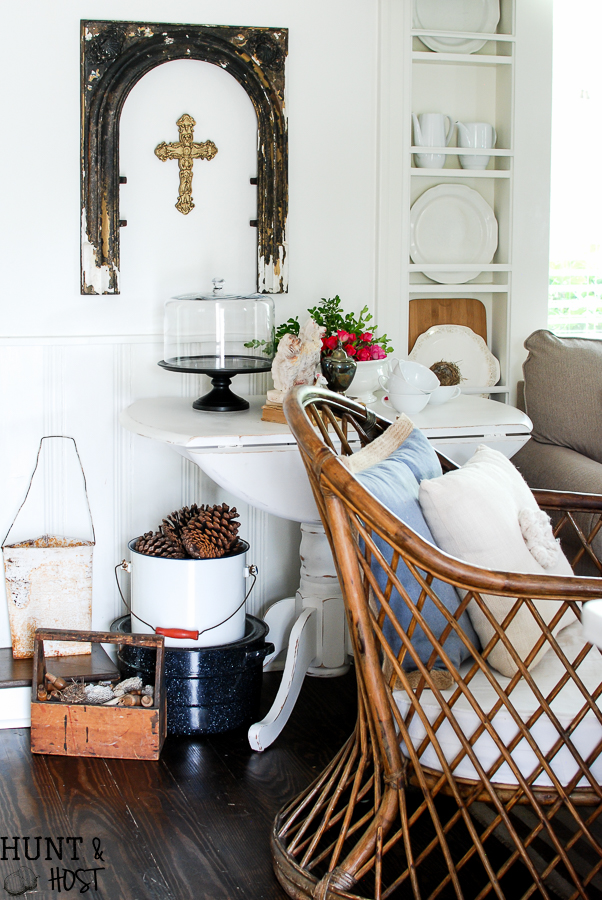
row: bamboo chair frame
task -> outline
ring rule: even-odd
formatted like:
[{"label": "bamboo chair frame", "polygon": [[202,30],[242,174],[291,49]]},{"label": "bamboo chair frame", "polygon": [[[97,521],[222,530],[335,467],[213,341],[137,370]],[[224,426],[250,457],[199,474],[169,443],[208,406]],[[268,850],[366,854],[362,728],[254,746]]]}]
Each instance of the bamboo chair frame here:
[{"label": "bamboo chair frame", "polygon": [[[592,695],[584,686],[577,670],[592,648],[589,644],[571,664],[551,632],[569,606],[580,616],[579,602],[602,596],[601,579],[497,572],[470,565],[433,548],[374,499],[337,459],[337,452],[351,453],[355,442],[366,445],[390,425],[353,400],[305,385],[292,391],[285,401],[285,415],[297,440],[334,557],[346,605],[358,680],[358,717],[355,732],[315,782],[281,810],[275,822],[271,842],[275,873],[288,894],[297,900],[362,900],[458,898],[557,898],[591,900],[602,895],[601,790],[589,769],[602,750],[602,742],[583,760],[570,737],[589,710],[602,723],[597,701],[602,693],[602,680]],[[560,536],[570,530],[580,543],[573,567],[585,553],[602,569],[590,544],[602,525],[602,496],[534,491],[541,507],[558,515],[555,531]],[[453,629],[467,643],[457,620],[471,600],[484,610],[496,633],[486,648],[474,653],[469,672],[462,679],[447,657],[444,642]],[[503,629],[525,607],[541,627],[541,637],[525,664],[518,659]],[[543,696],[527,667],[543,643],[564,662],[564,675],[552,691]],[[562,728],[549,704],[570,679],[584,698],[569,727]],[[512,653],[520,671],[502,689],[486,661],[498,640]],[[523,678],[535,693],[540,708],[524,723],[513,706],[512,691]],[[448,613],[433,588],[434,577],[468,592],[455,615]],[[569,785],[563,786],[549,764],[560,748],[568,748],[579,769]],[[529,730],[544,715],[558,728],[558,740],[548,753],[541,752]],[[454,705],[462,695],[478,715],[481,724],[470,738],[464,735],[454,715]],[[484,713],[471,691],[471,681],[480,670],[498,696],[492,711]],[[501,627],[487,611],[482,592],[518,598]],[[431,678],[432,665],[439,655],[457,680],[451,698],[445,699]],[[420,612],[428,595],[449,622],[439,642],[430,631]],[[495,742],[500,757],[486,772],[473,749],[476,739],[486,731]],[[524,738],[538,759],[536,769],[526,778],[513,760],[512,751]],[[421,598],[413,604],[394,571],[402,559],[422,586]],[[388,602],[394,585],[414,616],[407,633],[403,632]],[[446,759],[437,734],[444,721],[453,728],[462,748],[453,762]],[[511,715],[519,731],[506,747],[491,724],[499,709]],[[434,651],[426,666],[415,653],[409,638],[418,623],[429,637]],[[561,600],[555,620],[547,627],[534,605],[533,599]],[[419,703],[424,690],[433,691],[442,712],[431,724]],[[396,656],[383,636],[383,624],[388,616],[402,643]],[[411,688],[401,662],[410,656],[422,675],[417,687]],[[414,716],[420,719],[426,735],[420,747],[413,746],[408,729]],[[458,778],[453,771],[464,756],[471,761],[479,779]],[[395,683],[403,685],[410,702],[404,718],[392,696]],[[505,785],[491,781],[502,763],[510,767],[518,784]],[[429,769],[419,759],[428,743],[436,752],[441,768]],[[387,586],[381,591],[370,567],[374,555],[387,574]],[[376,533],[394,548],[389,566],[372,538]],[[592,526],[587,534],[575,521],[575,513],[592,513]],[[539,787],[533,783],[540,773],[547,773],[553,787]],[[383,675],[384,658],[390,660],[391,677]],[[444,471],[456,466],[442,457]],[[380,610],[369,600],[372,591]]]}]

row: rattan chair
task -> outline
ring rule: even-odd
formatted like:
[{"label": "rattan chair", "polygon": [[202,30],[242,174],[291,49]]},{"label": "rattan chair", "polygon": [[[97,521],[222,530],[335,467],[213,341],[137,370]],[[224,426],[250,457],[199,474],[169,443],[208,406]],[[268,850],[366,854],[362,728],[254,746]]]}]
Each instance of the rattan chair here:
[{"label": "rattan chair", "polygon": [[[602,713],[598,707],[602,686],[602,663],[596,687],[586,686],[580,673],[600,661],[597,649],[586,643],[573,659],[550,631],[569,606],[579,615],[579,602],[602,596],[601,579],[491,572],[465,563],[434,549],[377,502],[337,458],[378,437],[389,424],[356,402],[314,387],[295,388],[284,402],[287,419],[298,442],[334,556],[347,609],[358,681],[358,718],[354,733],[317,780],[284,808],[277,817],[271,838],[275,873],[290,897],[329,900],[336,898],[513,898],[602,898],[602,791],[592,771],[602,751]],[[531,659],[545,642],[551,647],[545,657],[557,667],[558,680],[542,692],[536,672],[518,659],[519,674],[512,678],[498,678],[486,660],[498,640],[514,653],[503,630],[489,615],[496,635],[457,672],[446,657],[445,642],[471,600],[487,611],[481,592],[518,598],[507,621],[521,608],[528,609],[542,630]],[[602,496],[535,491],[540,507],[561,513],[555,533],[573,531],[580,542],[579,554],[594,558],[590,542],[600,526]],[[467,592],[455,616],[447,612],[433,589],[434,577]],[[449,622],[439,641],[430,632],[421,611],[428,595]],[[403,633],[388,602],[393,585],[411,609],[413,625]],[[426,666],[414,652],[410,637],[415,622],[429,634],[434,653]],[[430,674],[437,656],[447,661],[458,686],[440,692]],[[413,604],[395,573],[402,559],[422,586],[420,600]],[[557,617],[547,627],[531,601],[536,598],[559,601]],[[571,690],[576,698],[569,721],[559,719],[554,702],[562,690]],[[593,512],[594,530],[586,535],[575,525],[574,512]],[[388,617],[402,642],[395,656],[382,633]],[[412,689],[402,664],[411,657],[422,676]],[[381,590],[370,565],[375,557],[387,574],[386,588]],[[531,690],[535,706],[527,718],[516,698]],[[379,551],[374,534],[388,542],[394,551],[390,566]],[[502,718],[511,723],[514,737],[500,736],[497,729]],[[558,776],[556,762],[569,759],[570,778]],[[552,740],[542,749],[541,728],[554,731]],[[529,772],[518,758],[525,747],[530,755]],[[494,699],[483,709],[483,684]],[[488,742],[489,758],[485,764],[480,745]],[[589,743],[576,738],[587,725]],[[473,717],[470,734],[466,733],[467,715]],[[444,470],[455,467],[442,459]]]}]

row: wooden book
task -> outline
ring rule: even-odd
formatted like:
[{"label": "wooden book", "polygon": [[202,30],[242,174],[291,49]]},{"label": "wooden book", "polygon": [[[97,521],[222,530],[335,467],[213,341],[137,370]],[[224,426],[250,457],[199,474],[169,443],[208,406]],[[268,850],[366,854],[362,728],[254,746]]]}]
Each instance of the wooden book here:
[{"label": "wooden book", "polygon": [[265,405],[262,408],[262,421],[270,422],[274,423],[287,425],[286,419],[284,414],[282,404],[274,404],[267,401]]}]

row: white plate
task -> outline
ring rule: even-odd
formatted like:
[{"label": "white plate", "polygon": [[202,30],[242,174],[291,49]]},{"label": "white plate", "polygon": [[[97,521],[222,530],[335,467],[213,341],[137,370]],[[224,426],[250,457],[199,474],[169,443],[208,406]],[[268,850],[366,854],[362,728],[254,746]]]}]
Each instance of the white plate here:
[{"label": "white plate", "polygon": [[419,336],[408,358],[429,367],[435,363],[443,361],[456,363],[462,375],[461,387],[489,387],[495,385],[500,377],[500,368],[499,361],[489,350],[484,340],[468,327],[456,325],[435,325]]},{"label": "white plate", "polygon": [[[441,184],[426,191],[416,200],[411,209],[410,257],[415,264],[444,263],[490,263],[498,243],[498,225],[493,210],[477,191],[460,184]],[[459,272],[437,272],[427,273],[429,278],[440,283],[464,283],[477,277],[479,272]]]},{"label": "white plate", "polygon": [[[415,0],[414,13],[414,28],[444,31],[495,33],[500,16],[499,0]],[[424,36],[419,39],[428,47],[436,52],[461,53],[473,53],[482,48],[487,41],[478,39]]]}]

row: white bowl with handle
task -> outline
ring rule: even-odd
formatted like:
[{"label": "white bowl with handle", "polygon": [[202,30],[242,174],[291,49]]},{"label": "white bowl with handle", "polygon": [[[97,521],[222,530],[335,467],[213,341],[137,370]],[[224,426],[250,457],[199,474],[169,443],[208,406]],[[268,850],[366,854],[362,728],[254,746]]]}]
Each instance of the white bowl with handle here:
[{"label": "white bowl with handle", "polygon": [[379,383],[384,390],[395,394],[422,395],[428,396],[440,386],[439,378],[428,368],[420,363],[409,361],[397,361],[388,379],[380,378]]},{"label": "white bowl with handle", "polygon": [[383,405],[400,413],[411,415],[419,412],[426,407],[429,399],[429,394],[421,394],[389,393],[382,401]]},{"label": "white bowl with handle", "polygon": [[441,405],[458,397],[461,393],[461,389],[459,385],[445,386],[441,385],[435,389],[429,398],[429,405]]}]

